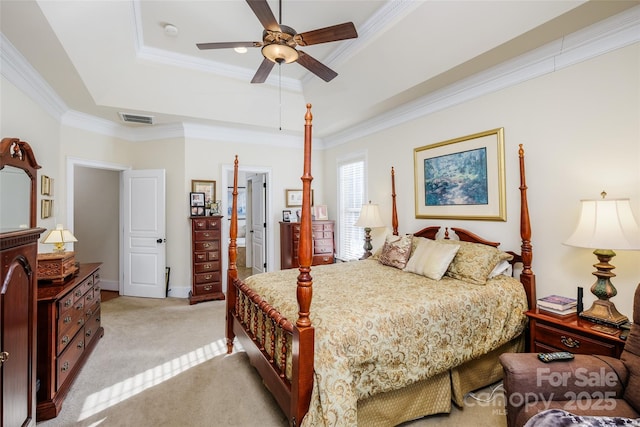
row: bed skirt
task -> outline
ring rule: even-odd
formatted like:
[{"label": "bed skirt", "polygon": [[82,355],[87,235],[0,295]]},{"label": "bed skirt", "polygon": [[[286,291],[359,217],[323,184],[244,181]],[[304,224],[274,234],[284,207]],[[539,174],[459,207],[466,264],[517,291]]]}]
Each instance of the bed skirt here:
[{"label": "bed skirt", "polygon": [[395,426],[404,422],[417,419],[429,415],[444,413],[450,413],[453,401],[458,407],[464,408],[464,396],[469,392],[490,385],[502,379],[503,371],[498,359],[499,355],[506,352],[524,352],[524,333],[504,345],[480,358],[468,362],[458,367],[401,389],[379,394],[358,402],[358,426],[384,427]]}]

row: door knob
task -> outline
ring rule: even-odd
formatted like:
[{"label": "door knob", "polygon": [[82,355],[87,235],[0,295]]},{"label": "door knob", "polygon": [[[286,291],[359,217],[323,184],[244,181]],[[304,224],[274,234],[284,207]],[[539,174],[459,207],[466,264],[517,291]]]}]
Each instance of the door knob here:
[{"label": "door knob", "polygon": [[157,243],[161,243],[166,242],[166,239],[158,238],[157,241]]}]

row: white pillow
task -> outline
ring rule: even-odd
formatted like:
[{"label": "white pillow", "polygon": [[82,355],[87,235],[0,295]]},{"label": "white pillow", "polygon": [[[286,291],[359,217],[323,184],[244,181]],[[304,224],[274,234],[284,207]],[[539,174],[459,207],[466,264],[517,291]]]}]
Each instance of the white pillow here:
[{"label": "white pillow", "polygon": [[512,274],[512,267],[509,261],[507,260],[502,260],[497,264],[489,275],[488,278],[492,278],[501,275],[511,276]]},{"label": "white pillow", "polygon": [[446,271],[459,249],[460,245],[445,244],[439,243],[430,239],[420,238],[418,244],[414,252],[404,269],[406,271],[425,276],[434,280],[440,280]]}]

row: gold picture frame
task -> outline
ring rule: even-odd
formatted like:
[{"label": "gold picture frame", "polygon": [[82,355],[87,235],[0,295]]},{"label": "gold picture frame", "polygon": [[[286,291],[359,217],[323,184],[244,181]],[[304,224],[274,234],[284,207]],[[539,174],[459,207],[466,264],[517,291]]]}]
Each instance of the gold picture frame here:
[{"label": "gold picture frame", "polygon": [[42,199],[41,202],[41,219],[45,219],[50,218],[53,214],[53,200],[51,199]]},{"label": "gold picture frame", "polygon": [[504,127],[490,130],[421,147],[414,149],[415,217],[425,219],[450,219],[506,221],[506,198],[504,148]]},{"label": "gold picture frame", "polygon": [[[286,189],[285,192],[286,207],[302,207],[302,200],[303,190],[299,189]],[[315,205],[314,204],[314,191],[312,188],[311,193],[311,206]]]},{"label": "gold picture frame", "polygon": [[209,206],[216,201],[216,181],[210,180],[191,180],[191,192],[197,192],[205,194],[205,206]]},{"label": "gold picture frame", "polygon": [[51,196],[52,194],[52,179],[46,175],[42,175],[41,178],[41,195]]}]

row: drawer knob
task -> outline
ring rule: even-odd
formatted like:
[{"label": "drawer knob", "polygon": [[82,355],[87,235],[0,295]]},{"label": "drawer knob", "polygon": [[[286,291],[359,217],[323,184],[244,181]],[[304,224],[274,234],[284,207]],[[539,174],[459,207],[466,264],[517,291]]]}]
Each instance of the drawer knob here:
[{"label": "drawer knob", "polygon": [[69,337],[65,335],[61,340],[62,344],[65,345],[70,341],[70,338]]},{"label": "drawer knob", "polygon": [[72,321],[72,317],[70,316],[66,316],[62,322],[66,324],[71,322]]},{"label": "drawer knob", "polygon": [[64,362],[63,366],[61,367],[61,371],[64,372],[68,370],[69,368],[69,362]]},{"label": "drawer knob", "polygon": [[9,359],[9,352],[4,351],[0,353],[0,365],[1,365]]},{"label": "drawer knob", "polygon": [[561,339],[562,344],[569,348],[579,348],[580,346],[580,342],[576,339],[569,337],[562,336]]},{"label": "drawer knob", "polygon": [[204,287],[205,292],[206,291],[210,291],[212,288],[212,286],[210,285],[208,285]]},{"label": "drawer knob", "polygon": [[65,307],[67,307],[71,306],[73,302],[71,298],[67,300],[66,300],[64,304]]}]

